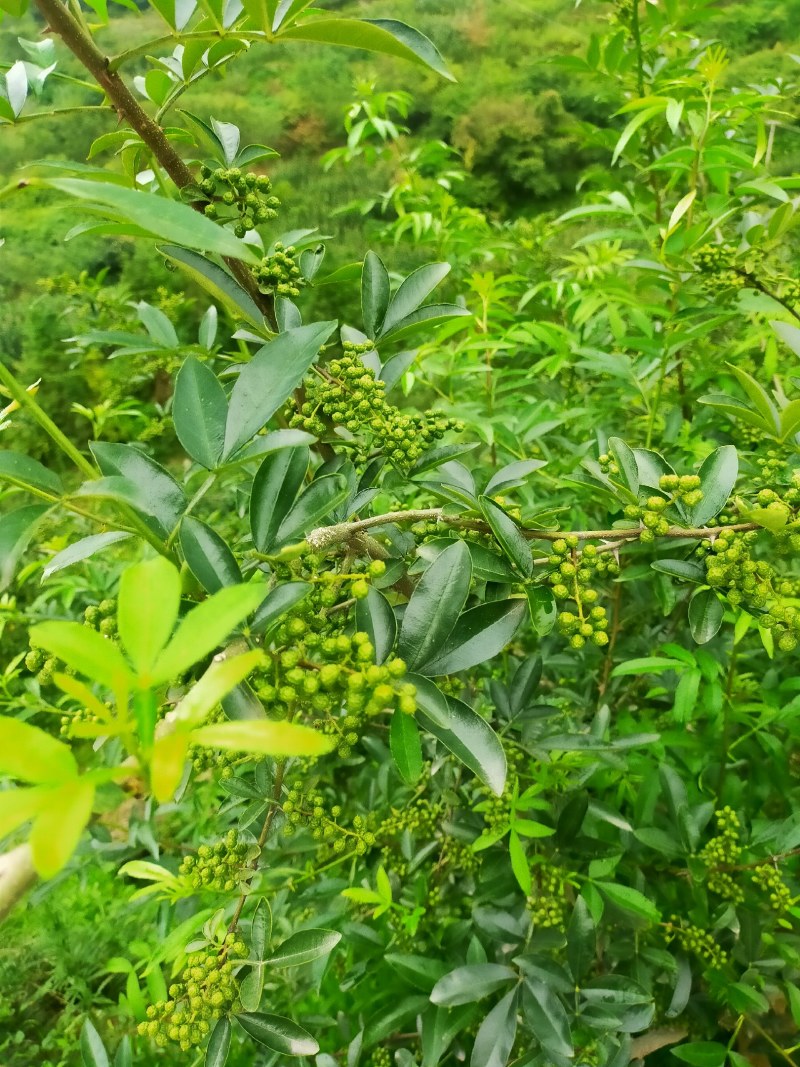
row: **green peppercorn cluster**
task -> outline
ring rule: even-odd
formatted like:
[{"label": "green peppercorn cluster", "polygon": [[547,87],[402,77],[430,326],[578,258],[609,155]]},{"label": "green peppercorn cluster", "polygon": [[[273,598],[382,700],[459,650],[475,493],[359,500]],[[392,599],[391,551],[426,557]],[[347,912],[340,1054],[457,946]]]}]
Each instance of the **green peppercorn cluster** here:
[{"label": "green peppercorn cluster", "polygon": [[116,619],[117,607],[117,602],[115,598],[106,598],[97,605],[89,605],[84,612],[84,620],[87,625],[109,638],[114,638],[117,634],[117,623]]},{"label": "green peppercorn cluster", "polygon": [[392,1067],[393,1062],[390,1050],[383,1046],[380,1046],[373,1050],[369,1060],[369,1067]]},{"label": "green peppercorn cluster", "polygon": [[384,819],[377,828],[376,835],[382,844],[381,859],[384,866],[392,869],[401,879],[408,873],[408,861],[402,848],[403,840],[408,836],[422,840],[432,840],[439,834],[444,813],[444,806],[438,803],[434,804],[424,798],[419,798],[402,809],[393,809],[392,814]]},{"label": "green peppercorn cluster", "polygon": [[171,985],[168,991],[169,999],[147,1007],[147,1021],[138,1024],[139,1035],[150,1037],[158,1047],[164,1047],[174,1041],[184,1052],[201,1044],[210,1033],[213,1022],[224,1014],[240,1012],[239,989],[235,973],[239,966],[239,962],[248,956],[247,946],[235,933],[228,933],[222,946],[215,946],[192,953],[188,958],[179,980]]},{"label": "green peppercorn cluster", "polygon": [[742,903],[744,894],[741,888],[734,880],[731,874],[721,868],[734,865],[738,862],[742,852],[740,840],[741,826],[737,814],[727,806],[715,812],[717,834],[711,838],[700,853],[700,857],[708,868],[707,884],[710,891],[736,903]]},{"label": "green peppercorn cluster", "polygon": [[[756,484],[769,487],[773,485],[785,475],[787,455],[775,448],[771,448],[753,457],[753,462],[758,469],[753,479]],[[797,488],[797,480],[793,476],[793,489]]]},{"label": "green peppercorn cluster", "polygon": [[758,540],[757,531],[739,532],[724,530],[713,541],[707,540],[701,543],[699,553],[705,556],[706,580],[711,587],[722,592],[733,607],[745,605],[760,612],[758,624],[774,632],[779,650],[788,652],[796,648],[800,634],[800,612],[793,604],[786,601],[784,588],[790,596],[794,591],[794,583],[789,579],[782,583],[769,561],[753,559],[753,551]]},{"label": "green peppercorn cluster", "polygon": [[589,641],[600,648],[608,643],[606,608],[596,603],[599,595],[593,584],[596,578],[617,574],[619,570],[617,562],[608,555],[601,555],[595,545],[586,544],[582,551],[578,553],[578,538],[572,535],[554,541],[548,562],[552,567],[548,580],[557,599],[573,601],[576,610],[562,610],[557,617],[558,632],[569,638],[570,647],[580,649]]},{"label": "green peppercorn cluster", "polygon": [[34,676],[41,687],[51,684],[54,675],[59,668],[59,662],[56,657],[47,655],[42,649],[32,648],[25,657],[25,666]]},{"label": "green peppercorn cluster", "polygon": [[79,707],[69,711],[68,713],[61,716],[59,733],[63,737],[69,739],[80,736],[80,725],[97,725],[101,720],[98,714],[92,710],[83,707]]},{"label": "green peppercorn cluster", "polygon": [[377,379],[373,370],[365,366],[360,356],[372,347],[371,343],[359,345],[343,342],[343,356],[332,361],[305,382],[305,398],[300,407],[290,418],[290,426],[303,429],[319,437],[327,431],[326,419],[334,426],[341,426],[353,435],[371,440],[371,447],[381,450],[401,470],[407,470],[437,441],[449,430],[463,431],[463,422],[448,418],[404,413],[385,399],[385,383]]},{"label": "green peppercorn cluster", "polygon": [[532,889],[527,901],[527,905],[535,928],[564,928],[567,920],[568,902],[568,883],[566,872],[554,865],[546,862],[537,865],[532,872]]},{"label": "green peppercorn cluster", "polygon": [[336,738],[339,756],[347,759],[359,738],[358,730],[368,719],[385,711],[416,712],[416,688],[404,680],[406,665],[402,659],[392,658],[382,665],[375,664],[375,651],[368,634],[359,631],[349,635],[342,632],[326,637],[309,628],[303,619],[296,617],[285,624],[290,647],[280,647],[273,651],[267,673],[258,676],[255,683],[257,695],[271,714],[283,717],[302,709],[320,718],[322,730]]},{"label": "green peppercorn cluster", "polygon": [[271,253],[251,269],[261,292],[289,298],[297,297],[300,293],[301,288],[307,284],[296,258],[296,249],[292,246],[285,247],[280,242],[276,242]]},{"label": "green peppercorn cluster", "polygon": [[728,954],[716,941],[713,934],[696,925],[688,923],[682,923],[678,916],[673,915],[666,925],[666,935],[667,941],[676,940],[683,951],[692,953],[715,969],[723,967],[728,962]]},{"label": "green peppercorn cluster", "polygon": [[475,874],[481,865],[482,853],[476,853],[469,844],[452,836],[445,834],[442,838],[437,868],[443,872],[450,870],[466,875]]},{"label": "green peppercorn cluster", "polygon": [[217,892],[232,892],[239,887],[241,879],[251,848],[250,843],[241,839],[237,830],[231,828],[221,840],[211,845],[201,845],[198,849],[196,855],[189,855],[184,858],[179,868],[179,875],[183,877],[191,888],[197,890],[205,889]]},{"label": "green peppercorn cluster", "polygon": [[233,229],[236,236],[241,238],[257,225],[275,219],[280,201],[272,193],[272,183],[268,177],[242,173],[239,167],[219,168],[213,169],[203,164],[201,168],[200,188],[209,200],[204,209],[206,216],[221,222],[235,222]]},{"label": "green peppercorn cluster", "polygon": [[342,825],[340,821],[342,810],[340,805],[328,806],[322,793],[315,791],[305,791],[301,779],[291,783],[282,806],[286,819],[283,829],[285,835],[290,836],[299,829],[306,828],[314,840],[329,847],[333,854],[340,854],[348,848],[353,849],[357,855],[365,855],[376,843],[376,835],[370,826],[370,820],[360,815],[354,816],[349,827]]},{"label": "green peppercorn cluster", "polygon": [[625,518],[640,521],[643,527],[639,537],[642,542],[652,543],[657,535],[662,536],[667,534],[670,528],[670,523],[664,513],[672,504],[680,503],[690,508],[695,506],[702,500],[701,481],[698,475],[684,475],[669,474],[659,477],[659,488],[665,496],[652,495],[639,505],[627,505],[624,510]]},{"label": "green peppercorn cluster", "polygon": [[613,455],[608,453],[601,453],[598,458],[598,464],[602,473],[609,475],[615,475],[619,473],[619,467]]},{"label": "green peppercorn cluster", "polygon": [[780,872],[776,866],[770,863],[764,863],[754,869],[751,876],[754,885],[766,894],[771,908],[779,914],[784,914],[794,902],[791,891],[782,878]]},{"label": "green peppercorn cluster", "polygon": [[[235,766],[248,757],[246,753],[239,753],[229,750],[214,751],[211,747],[192,744],[189,748],[187,756],[196,774],[200,774],[209,771],[219,774],[221,779],[228,779],[233,776]],[[218,707],[211,712],[204,720],[203,726],[227,721],[222,708]]]},{"label": "green peppercorn cluster", "polygon": [[736,249],[730,244],[705,244],[694,253],[693,259],[703,287],[709,294],[718,295],[727,291],[742,289],[750,283],[747,270],[739,262]]}]

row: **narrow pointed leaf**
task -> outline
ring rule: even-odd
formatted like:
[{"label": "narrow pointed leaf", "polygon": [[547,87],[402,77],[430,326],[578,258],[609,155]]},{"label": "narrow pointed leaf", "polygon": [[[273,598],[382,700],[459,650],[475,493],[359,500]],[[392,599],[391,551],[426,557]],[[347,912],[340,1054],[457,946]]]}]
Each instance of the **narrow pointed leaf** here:
[{"label": "narrow pointed leaf", "polygon": [[172,412],[176,435],[184,449],[193,460],[212,471],[220,460],[223,450],[227,412],[227,399],[224,391],[213,371],[194,357],[189,357],[183,364],[176,378]]},{"label": "narrow pointed leaf", "polygon": [[452,631],[468,596],[471,578],[471,559],[466,545],[461,541],[454,541],[450,547],[444,550],[423,574],[406,608],[399,636],[399,652],[411,669],[416,669],[436,654]]}]

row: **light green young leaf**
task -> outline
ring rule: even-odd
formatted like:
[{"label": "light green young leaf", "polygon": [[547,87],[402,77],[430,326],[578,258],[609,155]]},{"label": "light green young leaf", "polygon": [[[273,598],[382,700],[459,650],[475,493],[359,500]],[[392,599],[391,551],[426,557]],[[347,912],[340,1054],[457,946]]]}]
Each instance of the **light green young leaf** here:
[{"label": "light green young leaf", "polygon": [[157,657],[167,643],[175,625],[180,607],[181,587],[180,575],[176,567],[163,557],[159,556],[127,568],[120,579],[118,599],[118,625],[120,640],[139,676],[138,682],[143,688],[149,684],[148,677]]},{"label": "light green young leaf", "polygon": [[0,774],[39,785],[57,784],[76,777],[78,768],[69,746],[57,740],[37,727],[3,715],[0,719]]},{"label": "light green young leaf", "polygon": [[134,680],[131,672],[118,648],[109,640],[80,623],[55,621],[38,624],[30,630],[30,641],[33,646],[43,648],[89,678],[100,683],[120,697],[126,693]]},{"label": "light green young leaf", "polygon": [[208,715],[234,687],[242,681],[257,667],[265,662],[264,653],[257,648],[236,656],[215,660],[181,700],[175,710],[175,723],[182,729],[192,728],[202,723]]},{"label": "light green young leaf", "polygon": [[91,817],[95,791],[95,785],[84,778],[77,778],[52,790],[47,806],[41,811],[34,821],[30,836],[30,843],[34,868],[42,878],[51,878],[64,868],[72,855]]},{"label": "light green young leaf", "polygon": [[0,794],[0,840],[9,835],[25,822],[36,817],[49,802],[51,790],[45,787],[37,786],[29,788],[4,789]]},{"label": "light green young leaf", "polygon": [[252,720],[213,724],[200,727],[191,733],[192,742],[207,747],[279,757],[324,755],[335,746],[332,739],[309,727],[286,722],[275,722],[264,720]]}]

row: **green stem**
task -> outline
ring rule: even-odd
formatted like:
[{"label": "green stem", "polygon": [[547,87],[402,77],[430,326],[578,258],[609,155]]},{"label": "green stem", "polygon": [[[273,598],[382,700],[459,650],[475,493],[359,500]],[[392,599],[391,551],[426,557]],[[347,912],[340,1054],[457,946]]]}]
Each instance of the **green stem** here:
[{"label": "green stem", "polygon": [[164,546],[169,550],[172,546],[178,534],[182,522],[186,515],[190,514],[214,483],[216,479],[216,475],[212,472],[204,481],[192,497],[178,522],[171,531]]},{"label": "green stem", "polygon": [[637,60],[637,85],[638,93],[640,97],[645,95],[643,63],[643,51],[641,35],[639,4],[639,0],[633,0],[631,29],[635,44]]},{"label": "green stem", "polygon": [[151,53],[162,46],[181,43],[193,40],[221,40],[227,37],[242,40],[251,40],[266,39],[266,35],[260,31],[249,31],[245,32],[233,31],[208,30],[196,31],[181,34],[173,33],[149,40],[124,51],[115,56],[109,58],[108,65],[110,71],[115,72],[119,67],[130,59]]},{"label": "green stem", "polygon": [[66,436],[46,413],[36,400],[32,393],[28,392],[2,361],[0,361],[0,380],[11,396],[20,406],[30,412],[36,421],[85,476],[91,479],[96,479],[98,471]]}]

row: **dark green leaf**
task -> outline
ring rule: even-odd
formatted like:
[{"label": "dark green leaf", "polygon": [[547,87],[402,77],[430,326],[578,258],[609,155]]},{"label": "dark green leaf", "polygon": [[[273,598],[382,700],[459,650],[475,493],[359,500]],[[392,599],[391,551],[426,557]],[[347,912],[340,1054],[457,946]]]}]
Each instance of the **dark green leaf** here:
[{"label": "dark green leaf", "polygon": [[430,999],[433,1003],[442,1006],[455,1006],[476,1001],[501,988],[517,978],[517,972],[512,968],[496,964],[486,963],[459,967],[442,977],[436,984],[431,992]]},{"label": "dark green leaf", "polygon": [[355,612],[356,626],[357,630],[368,633],[375,652],[375,663],[382,664],[391,652],[395,642],[397,630],[396,618],[391,606],[385,596],[371,585],[367,597],[356,602]]},{"label": "dark green leaf", "polygon": [[462,541],[454,541],[452,545],[440,554],[422,576],[407,606],[401,627],[399,641],[399,652],[411,669],[416,669],[437,654],[451,632],[468,596],[471,577],[471,561],[468,549]]},{"label": "dark green leaf", "polygon": [[458,673],[498,655],[511,641],[526,611],[526,602],[523,598],[488,602],[467,611],[459,618],[450,635],[432,658],[418,668],[427,675],[433,676]]},{"label": "dark green leaf", "polygon": [[479,500],[480,508],[496,539],[508,557],[525,577],[531,577],[533,570],[533,561],[530,545],[524,537],[517,524],[497,503],[483,495]]},{"label": "dark green leaf", "polygon": [[543,666],[541,656],[529,656],[528,658],[520,662],[514,675],[509,690],[509,697],[512,711],[517,714],[528,706],[540,683]]},{"label": "dark green leaf", "polygon": [[232,1028],[229,1019],[224,1016],[217,1020],[208,1043],[205,1056],[204,1067],[224,1067],[227,1060],[230,1048],[232,1035]]},{"label": "dark green leaf", "polygon": [[503,997],[485,1017],[476,1035],[469,1067],[506,1067],[515,1041],[517,1028],[517,1011],[518,991],[514,989]]},{"label": "dark green leaf", "polygon": [[395,20],[383,19],[325,18],[303,23],[289,28],[278,35],[279,40],[293,39],[340,45],[393,56],[429,67],[448,80],[454,80],[447,69],[438,51],[428,38],[404,23]]},{"label": "dark green leaf", "polygon": [[180,541],[186,562],[193,574],[207,592],[213,593],[226,586],[236,585],[242,582],[242,576],[234,556],[227,544],[212,528],[191,516],[187,516],[182,522],[180,532]]},{"label": "dark green leaf", "polygon": [[18,562],[28,545],[37,525],[49,509],[48,505],[25,505],[0,516],[0,590],[7,588],[13,578]]},{"label": "dark green leaf", "polygon": [[227,459],[253,437],[285,402],[298,385],[318,354],[320,348],[332,334],[336,326],[336,321],[316,323],[285,331],[256,352],[249,363],[243,366],[230,397],[223,458]]},{"label": "dark green leaf", "polygon": [[281,944],[270,957],[265,960],[267,964],[278,967],[290,967],[299,966],[328,955],[339,942],[342,935],[336,931],[321,929],[310,929],[297,932]]},{"label": "dark green leaf", "polygon": [[388,334],[396,326],[419,308],[426,298],[448,274],[451,268],[448,263],[433,263],[418,268],[403,281],[392,298],[381,329],[381,334]]},{"label": "dark green leaf", "polygon": [[[138,491],[139,510],[154,519],[164,534],[169,534],[177,524],[186,506],[186,499],[181,488],[165,469],[138,449],[130,445],[101,442],[91,442],[90,448],[103,474],[111,478],[119,476],[133,483]],[[93,483],[86,483],[81,489],[81,493],[89,494]]]},{"label": "dark green leaf", "polygon": [[84,1067],[109,1067],[109,1058],[101,1038],[91,1021],[87,1017],[82,1027],[80,1037],[80,1046]]},{"label": "dark green leaf", "polygon": [[311,455],[306,446],[282,449],[267,455],[254,478],[250,502],[250,521],[253,543],[259,552],[268,553],[274,548],[279,527],[293,506],[296,496],[303,484]]},{"label": "dark green leaf", "polygon": [[545,1051],[560,1057],[571,1057],[573,1053],[572,1040],[568,1016],[561,1001],[548,985],[529,976],[524,977],[527,994],[524,1001],[524,1014],[532,1032]]},{"label": "dark green leaf", "polygon": [[224,390],[210,368],[193,357],[188,357],[177,374],[173,402],[173,418],[176,434],[181,444],[189,456],[202,466],[210,470],[216,467],[221,457],[224,441],[227,412],[227,400]]},{"label": "dark green leaf", "polygon": [[403,780],[409,784],[415,783],[422,773],[423,765],[421,742],[418,728],[413,716],[405,714],[399,710],[395,710],[392,716],[390,728],[390,747],[393,759]]},{"label": "dark green leaf", "polygon": [[95,206],[105,214],[132,223],[155,239],[166,240],[199,251],[213,252],[236,259],[256,262],[257,258],[252,248],[234,236],[230,230],[220,226],[189,206],[162,196],[135,190],[111,183],[72,178],[48,179],[42,183]]},{"label": "dark green leaf", "polygon": [[259,1043],[274,1051],[285,1055],[298,1056],[316,1055],[319,1050],[319,1044],[309,1033],[292,1021],[280,1016],[262,1013],[242,1013],[236,1016],[238,1022],[249,1036]]},{"label": "dark green leaf", "polygon": [[378,336],[389,305],[390,289],[389,275],[381,259],[373,251],[368,251],[364,260],[361,278],[361,301],[364,329],[369,339],[373,339]]},{"label": "dark green leaf", "polygon": [[651,566],[654,570],[685,580],[700,583],[705,582],[705,570],[701,565],[693,561],[687,560],[662,559],[651,562]]},{"label": "dark green leaf", "polygon": [[728,501],[734,488],[738,474],[738,457],[735,447],[728,445],[718,448],[708,456],[701,466],[698,473],[701,481],[700,488],[704,496],[694,507],[689,510],[688,519],[693,526],[703,526],[720,513]]},{"label": "dark green leaf", "polygon": [[[488,723],[466,704],[453,698],[446,698],[449,718],[446,728],[442,726],[426,711],[427,696],[422,687],[418,686],[417,700],[420,708],[418,714],[421,725],[437,738],[463,763],[470,769],[498,796],[502,795],[505,784],[507,768],[505,755],[501,742]],[[435,711],[442,710],[437,703]]]},{"label": "dark green leaf", "polygon": [[389,953],[384,956],[385,962],[394,970],[413,984],[426,991],[430,991],[447,970],[447,966],[442,960],[406,953]]},{"label": "dark green leaf", "polygon": [[711,640],[719,630],[723,620],[724,612],[723,606],[716,593],[710,589],[700,589],[693,595],[689,605],[688,615],[692,636],[698,644],[704,644]]},{"label": "dark green leaf", "polygon": [[624,483],[634,496],[638,496],[639,486],[639,475],[636,457],[632,449],[621,438],[611,437],[608,441],[608,447],[613,453]]},{"label": "dark green leaf", "polygon": [[253,299],[226,270],[200,254],[176,245],[157,246],[159,252],[171,260],[179,264],[188,276],[212,296],[212,298],[229,309],[234,316],[246,319],[252,325],[263,328],[264,316]]},{"label": "dark green leaf", "polygon": [[692,974],[690,962],[685,956],[678,956],[676,960],[676,980],[671,1000],[666,1012],[666,1018],[676,1018],[682,1015],[688,1004],[691,995],[692,981]]},{"label": "dark green leaf", "polygon": [[538,636],[545,636],[551,632],[557,620],[558,608],[556,600],[552,590],[544,586],[536,585],[527,585],[526,592],[532,627]]},{"label": "dark green leaf", "polygon": [[727,1057],[727,1047],[715,1042],[690,1042],[672,1049],[672,1055],[677,1059],[697,1067],[723,1067]]},{"label": "dark green leaf", "polygon": [[574,979],[578,984],[594,962],[596,950],[596,934],[595,925],[585,900],[579,896],[576,900],[567,930],[567,959]]},{"label": "dark green leaf", "polygon": [[616,883],[600,881],[594,883],[596,887],[610,903],[622,911],[626,912],[648,923],[657,923],[660,919],[660,914],[657,906],[638,890]]},{"label": "dark green leaf", "polygon": [[397,341],[417,331],[423,326],[429,327],[440,324],[452,318],[465,317],[472,317],[472,313],[466,308],[453,304],[431,304],[420,308],[406,317],[382,335],[382,340],[388,340]]},{"label": "dark green leaf", "polygon": [[258,634],[265,632],[273,625],[287,612],[308,595],[312,588],[311,584],[304,582],[290,582],[278,586],[269,593],[256,611],[251,628],[251,633]]},{"label": "dark green leaf", "polygon": [[300,496],[278,528],[275,541],[277,547],[296,541],[314,528],[349,496],[350,488],[346,478],[339,473],[316,478]]},{"label": "dark green leaf", "polygon": [[6,481],[23,488],[32,487],[56,496],[60,496],[63,490],[60,478],[36,460],[24,454],[4,449],[0,454],[0,481]]}]

